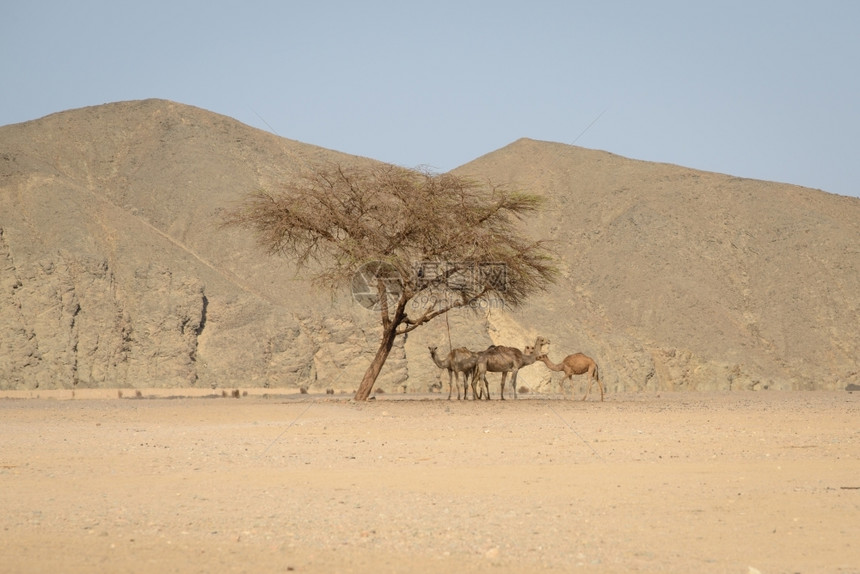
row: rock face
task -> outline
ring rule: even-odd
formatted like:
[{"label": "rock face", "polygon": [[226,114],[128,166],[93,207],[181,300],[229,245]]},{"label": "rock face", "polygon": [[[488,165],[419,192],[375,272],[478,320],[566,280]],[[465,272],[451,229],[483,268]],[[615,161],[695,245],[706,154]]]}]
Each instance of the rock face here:
[{"label": "rock face", "polygon": [[[247,191],[291,178],[304,164],[323,160],[370,162],[274,136],[210,112],[158,99],[105,105],[60,113],[27,123],[0,127],[0,389],[99,387],[303,387],[313,392],[354,390],[378,343],[377,317],[352,301],[348,293],[323,294],[301,279],[287,263],[265,256],[244,231],[220,227],[220,213]],[[547,196],[549,209],[528,223],[536,236],[555,240],[564,272],[558,284],[516,312],[500,309],[451,313],[397,342],[376,386],[387,392],[423,392],[440,384],[440,373],[430,359],[426,346],[483,348],[492,343],[523,347],[540,334],[551,338],[550,357],[556,362],[577,350],[596,358],[608,390],[761,389],[832,389],[860,383],[860,200],[812,190],[632,160],[566,145],[521,140],[457,169],[459,173],[509,183]],[[533,392],[556,392],[560,376],[539,364],[522,369],[518,383]]]},{"label": "rock face", "polygon": [[521,140],[461,167],[460,171],[511,183],[545,195],[550,207],[533,224],[555,242],[565,267],[562,279],[547,295],[535,298],[518,316],[540,327],[554,342],[549,356],[558,363],[563,355],[580,350],[597,359],[609,389],[840,389],[857,380],[860,331],[860,200],[803,188],[626,159],[608,153],[531,140]]},{"label": "rock face", "polygon": [[178,276],[169,269],[155,264],[137,268],[130,284],[120,284],[107,260],[82,258],[64,251],[30,265],[16,263],[0,234],[0,252],[5,256],[1,321],[8,340],[4,336],[3,388],[43,388],[83,386],[94,387],[139,380],[161,385],[183,385],[196,383],[198,338],[205,324],[207,302],[202,283],[194,276]]}]

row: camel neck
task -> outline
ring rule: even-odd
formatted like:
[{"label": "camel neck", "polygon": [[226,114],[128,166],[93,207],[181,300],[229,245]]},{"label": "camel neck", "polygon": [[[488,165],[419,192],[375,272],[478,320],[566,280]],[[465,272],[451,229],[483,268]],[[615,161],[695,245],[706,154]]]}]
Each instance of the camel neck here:
[{"label": "camel neck", "polygon": [[432,359],[437,366],[437,367],[441,368],[445,368],[446,366],[444,362],[439,359],[435,350],[434,350],[430,352],[431,356]]},{"label": "camel neck", "polygon": [[539,359],[541,360],[546,364],[549,369],[558,371],[563,369],[563,367],[564,366],[553,363],[547,356],[543,356]]}]

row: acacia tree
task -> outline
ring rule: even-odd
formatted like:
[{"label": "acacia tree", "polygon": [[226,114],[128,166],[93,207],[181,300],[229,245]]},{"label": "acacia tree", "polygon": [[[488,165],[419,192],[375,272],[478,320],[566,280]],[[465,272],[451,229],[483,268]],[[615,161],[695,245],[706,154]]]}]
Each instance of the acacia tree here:
[{"label": "acacia tree", "polygon": [[374,307],[379,312],[382,330],[380,344],[354,396],[357,401],[367,400],[397,336],[407,333],[454,308],[478,306],[490,302],[517,307],[532,293],[546,288],[557,274],[553,256],[545,241],[529,239],[522,230],[522,220],[540,208],[542,197],[446,173],[439,174],[384,164],[363,165],[320,164],[275,191],[260,189],[245,196],[239,204],[225,215],[225,223],[252,229],[259,245],[270,254],[284,256],[306,272],[315,283],[335,290],[360,278],[371,283]]}]

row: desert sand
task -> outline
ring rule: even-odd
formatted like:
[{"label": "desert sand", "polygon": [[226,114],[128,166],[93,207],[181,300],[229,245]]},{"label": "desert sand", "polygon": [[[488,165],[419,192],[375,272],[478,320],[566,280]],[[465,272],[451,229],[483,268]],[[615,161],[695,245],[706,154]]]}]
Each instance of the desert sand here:
[{"label": "desert sand", "polygon": [[548,397],[489,402],[449,401],[436,395],[384,395],[368,403],[353,403],[344,396],[266,395],[259,389],[235,399],[230,392],[177,397],[145,391],[139,397],[102,392],[5,393],[0,400],[0,571],[5,573],[182,572],[707,572],[766,573],[860,572],[860,394],[848,392],[635,393],[609,395],[605,403]]}]

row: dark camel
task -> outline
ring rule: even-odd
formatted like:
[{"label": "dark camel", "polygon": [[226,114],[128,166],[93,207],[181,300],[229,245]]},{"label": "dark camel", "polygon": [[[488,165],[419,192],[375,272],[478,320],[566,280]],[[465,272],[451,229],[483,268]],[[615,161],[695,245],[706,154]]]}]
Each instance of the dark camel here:
[{"label": "dark camel", "polygon": [[[467,399],[467,382],[469,375],[474,376],[474,373],[478,358],[477,354],[464,347],[462,347],[451,350],[445,359],[440,359],[437,354],[437,346],[429,347],[431,357],[436,365],[441,369],[447,369],[449,377],[449,392],[448,399],[450,400],[452,396],[452,381],[457,387],[457,399],[460,399],[460,375],[462,372],[463,388],[463,399]],[[473,399],[474,397],[474,384],[473,386]]]},{"label": "dark camel", "polygon": [[486,390],[486,399],[490,399],[488,382],[486,378],[486,372],[498,372],[502,373],[500,388],[501,401],[505,399],[504,392],[508,372],[512,373],[511,381],[514,389],[514,399],[518,398],[516,385],[519,368],[533,364],[539,355],[543,353],[543,346],[548,345],[550,340],[538,335],[534,346],[525,346],[525,352],[513,347],[499,346],[492,346],[478,354],[477,366],[472,381],[473,397],[480,397],[476,392],[476,382],[483,381],[483,387],[482,393]]}]

